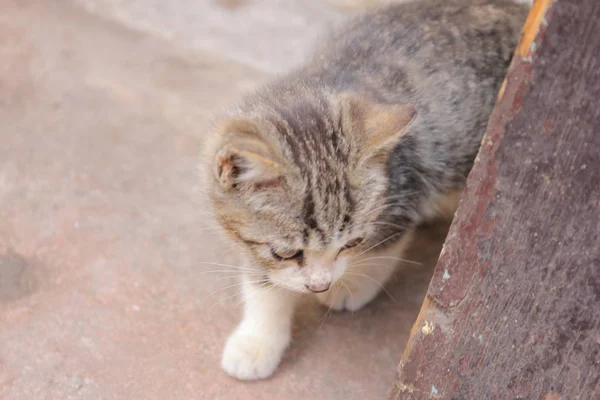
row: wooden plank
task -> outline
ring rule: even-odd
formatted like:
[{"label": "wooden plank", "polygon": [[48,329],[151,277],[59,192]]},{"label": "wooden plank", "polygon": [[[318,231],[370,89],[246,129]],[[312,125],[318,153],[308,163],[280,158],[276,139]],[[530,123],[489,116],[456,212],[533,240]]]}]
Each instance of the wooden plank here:
[{"label": "wooden plank", "polygon": [[537,2],[530,15],[522,39],[489,123],[483,143],[437,266],[424,303],[401,362],[390,398],[403,400],[436,398],[488,400],[523,399],[541,400],[600,399],[600,0],[556,0]]}]

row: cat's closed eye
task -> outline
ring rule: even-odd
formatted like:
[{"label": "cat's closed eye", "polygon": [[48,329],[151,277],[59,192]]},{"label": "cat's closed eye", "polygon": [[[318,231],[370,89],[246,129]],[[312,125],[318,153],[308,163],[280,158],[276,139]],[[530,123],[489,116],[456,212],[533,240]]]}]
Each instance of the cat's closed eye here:
[{"label": "cat's closed eye", "polygon": [[357,246],[363,243],[364,239],[365,238],[356,238],[346,243],[342,248],[342,250],[346,250]]},{"label": "cat's closed eye", "polygon": [[289,249],[283,250],[271,248],[271,253],[274,258],[280,261],[286,260],[299,259],[303,256],[303,251],[301,250],[291,250]]}]

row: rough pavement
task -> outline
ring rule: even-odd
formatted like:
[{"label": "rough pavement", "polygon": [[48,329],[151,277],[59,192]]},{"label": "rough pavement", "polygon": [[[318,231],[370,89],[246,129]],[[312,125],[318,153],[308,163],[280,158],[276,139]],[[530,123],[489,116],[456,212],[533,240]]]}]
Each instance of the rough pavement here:
[{"label": "rough pavement", "polygon": [[[0,400],[124,399],[382,399],[390,388],[405,342],[424,295],[432,264],[436,261],[445,229],[431,227],[407,257],[422,261],[426,266],[406,268],[388,288],[395,301],[384,295],[363,311],[324,316],[325,310],[308,301],[299,314],[295,343],[274,378],[256,383],[240,383],[228,377],[218,368],[222,344],[239,319],[240,308],[234,278],[208,272],[219,268],[204,262],[234,262],[206,222],[206,209],[195,166],[201,142],[212,115],[239,95],[268,78],[266,72],[233,62],[230,54],[189,49],[151,35],[130,31],[108,18],[100,17],[70,3],[39,0],[0,0],[0,345]],[[256,31],[257,39],[281,45],[276,39]]]}]

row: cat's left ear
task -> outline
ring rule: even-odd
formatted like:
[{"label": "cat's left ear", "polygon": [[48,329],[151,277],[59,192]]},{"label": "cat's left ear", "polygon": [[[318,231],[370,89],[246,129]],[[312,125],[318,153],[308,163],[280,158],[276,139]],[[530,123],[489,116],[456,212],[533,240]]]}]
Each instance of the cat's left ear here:
[{"label": "cat's left ear", "polygon": [[256,121],[244,118],[238,118],[224,121],[221,128],[222,141],[216,154],[214,168],[215,177],[224,189],[234,188],[238,184],[265,185],[276,182],[282,173],[278,157],[272,146],[268,146],[269,140],[265,136],[263,127]]},{"label": "cat's left ear", "polygon": [[342,110],[344,123],[349,125],[360,152],[362,161],[376,157],[387,157],[388,153],[393,149],[403,135],[407,133],[409,127],[418,114],[411,104],[384,104],[376,103],[356,94],[347,94],[342,97]]}]

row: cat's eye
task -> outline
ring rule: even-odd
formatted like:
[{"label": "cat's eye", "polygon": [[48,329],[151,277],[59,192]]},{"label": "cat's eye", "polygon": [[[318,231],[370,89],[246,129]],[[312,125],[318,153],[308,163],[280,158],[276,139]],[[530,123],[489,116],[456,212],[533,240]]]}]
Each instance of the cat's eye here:
[{"label": "cat's eye", "polygon": [[358,238],[354,239],[345,244],[342,249],[343,250],[349,249],[357,246],[363,243],[364,239],[362,238]]},{"label": "cat's eye", "polygon": [[303,250],[278,250],[271,248],[271,253],[274,258],[280,261],[286,260],[297,259],[301,258],[303,254]]}]

